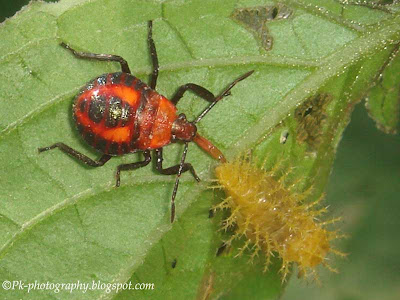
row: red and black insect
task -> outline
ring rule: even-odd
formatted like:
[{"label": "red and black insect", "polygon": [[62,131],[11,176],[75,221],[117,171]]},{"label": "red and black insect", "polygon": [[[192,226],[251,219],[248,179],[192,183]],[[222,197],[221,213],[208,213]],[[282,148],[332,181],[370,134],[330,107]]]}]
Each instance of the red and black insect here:
[{"label": "red and black insect", "polygon": [[[94,160],[62,143],[56,143],[50,146],[37,149],[41,152],[57,148],[87,165],[94,167],[101,167],[112,157],[142,151],[145,159],[138,162],[118,165],[116,173],[116,186],[120,186],[120,172],[139,168],[148,165],[151,160],[150,150],[155,150],[156,160],[156,168],[161,174],[168,175],[176,174],[177,176],[171,200],[171,222],[173,222],[175,214],[175,198],[181,173],[190,171],[196,180],[200,181],[191,164],[185,162],[189,142],[193,141],[213,157],[225,162],[222,152],[206,139],[198,134],[196,125],[211,109],[219,100],[228,95],[235,84],[251,75],[253,71],[244,74],[230,84],[217,98],[208,89],[192,83],[181,86],[170,100],[155,91],[159,68],[157,54],[152,35],[152,21],[148,21],[148,41],[153,67],[150,86],[133,76],[126,60],[117,55],[86,53],[76,51],[64,43],[60,45],[72,52],[77,58],[92,59],[103,61],[115,61],[120,63],[122,72],[104,74],[94,79],[85,85],[75,99],[73,106],[73,115],[76,125],[84,140],[90,145],[103,154],[98,160]],[[177,114],[176,105],[188,89],[211,103],[194,121],[189,122],[184,114]],[[163,147],[176,141],[183,141],[185,146],[180,164],[167,168],[163,168]]]}]

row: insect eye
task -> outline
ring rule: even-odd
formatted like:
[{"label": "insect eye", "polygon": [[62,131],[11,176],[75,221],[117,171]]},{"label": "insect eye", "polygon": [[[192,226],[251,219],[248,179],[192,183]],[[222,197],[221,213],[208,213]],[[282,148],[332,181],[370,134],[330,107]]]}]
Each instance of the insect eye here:
[{"label": "insect eye", "polygon": [[184,113],[180,113],[182,114],[179,114],[178,119],[181,120],[186,120],[186,115]]}]

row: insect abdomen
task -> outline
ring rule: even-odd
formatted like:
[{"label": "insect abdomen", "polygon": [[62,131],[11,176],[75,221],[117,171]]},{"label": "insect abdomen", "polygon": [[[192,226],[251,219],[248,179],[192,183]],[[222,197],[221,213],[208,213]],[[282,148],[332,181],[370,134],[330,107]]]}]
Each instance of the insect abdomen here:
[{"label": "insect abdomen", "polygon": [[[152,149],[162,147],[170,142],[170,128],[174,119],[176,119],[176,110],[172,103],[165,98],[149,88],[146,84],[130,74],[117,72],[101,75],[87,84],[78,95],[75,101],[73,110],[78,129],[87,143],[103,153],[111,155],[121,155],[139,150]],[[153,140],[159,140],[160,134],[154,134],[161,131],[157,121],[164,118],[161,128],[163,138],[161,143]],[[167,110],[163,110],[163,106],[167,106]],[[165,105],[165,101],[170,104]]]}]

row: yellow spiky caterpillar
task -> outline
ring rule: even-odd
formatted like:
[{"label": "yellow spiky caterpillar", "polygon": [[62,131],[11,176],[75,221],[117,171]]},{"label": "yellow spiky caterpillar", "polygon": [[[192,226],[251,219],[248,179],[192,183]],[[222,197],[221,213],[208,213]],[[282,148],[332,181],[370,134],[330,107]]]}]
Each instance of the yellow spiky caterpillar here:
[{"label": "yellow spiky caterpillar", "polygon": [[316,279],[315,267],[321,263],[333,271],[336,271],[326,263],[326,257],[329,252],[344,256],[344,254],[331,248],[330,241],[339,237],[336,232],[328,231],[324,226],[329,223],[333,223],[336,219],[325,222],[318,221],[316,217],[322,214],[326,209],[315,209],[320,199],[312,203],[304,203],[305,198],[309,195],[309,190],[302,193],[297,193],[286,187],[283,181],[283,177],[275,180],[275,170],[267,171],[258,167],[244,158],[219,165],[216,169],[216,174],[219,184],[225,191],[227,198],[214,209],[230,209],[231,214],[224,222],[224,228],[235,227],[235,234],[225,243],[229,244],[236,238],[242,236],[246,238],[245,246],[241,248],[241,252],[245,249],[250,247],[254,250],[252,257],[256,256],[260,251],[264,252],[266,259],[265,271],[270,264],[273,253],[277,253],[282,260],[282,280],[284,281],[289,272],[292,263],[297,263],[299,270],[299,275],[306,275],[313,274]]}]

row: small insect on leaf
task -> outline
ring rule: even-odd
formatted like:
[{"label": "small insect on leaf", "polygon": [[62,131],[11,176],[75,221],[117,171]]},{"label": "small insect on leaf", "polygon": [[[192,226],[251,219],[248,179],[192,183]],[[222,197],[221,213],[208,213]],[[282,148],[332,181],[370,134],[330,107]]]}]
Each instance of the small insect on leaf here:
[{"label": "small insect on leaf", "polygon": [[[171,224],[175,218],[175,200],[181,174],[190,170],[196,181],[200,181],[192,165],[185,161],[188,150],[188,142],[194,142],[214,158],[224,162],[225,158],[221,151],[208,140],[198,133],[196,125],[222,99],[230,94],[230,90],[239,82],[251,75],[255,70],[247,72],[232,82],[217,96],[205,88],[196,84],[190,83],[180,86],[174,96],[169,100],[155,90],[159,71],[159,63],[155,44],[152,35],[153,22],[149,20],[148,25],[148,34],[147,38],[153,67],[150,84],[146,84],[132,74],[127,61],[120,56],[111,54],[101,54],[77,51],[64,42],[59,45],[71,52],[76,58],[94,60],[119,62],[122,72],[108,73],[99,76],[87,83],[76,97],[73,106],[73,118],[82,137],[90,146],[102,153],[101,157],[95,160],[59,141],[49,146],[38,148],[39,153],[57,148],[66,154],[91,167],[100,167],[107,163],[112,157],[139,152],[143,153],[144,160],[132,163],[120,164],[116,170],[116,187],[120,186],[121,172],[138,169],[147,166],[152,160],[151,150],[154,150],[156,158],[156,168],[162,175],[177,175],[171,199]],[[176,105],[188,89],[192,91],[210,103],[194,121],[188,121],[183,113],[178,114]],[[185,144],[180,164],[165,168],[163,164],[163,147],[179,141]]]},{"label": "small insect on leaf", "polygon": [[283,282],[289,273],[292,264],[297,263],[300,275],[313,275],[317,279],[315,268],[321,264],[332,271],[336,271],[327,264],[327,255],[331,252],[341,256],[346,255],[332,248],[331,241],[343,236],[334,231],[329,231],[325,226],[338,220],[334,219],[323,222],[316,219],[325,212],[327,208],[316,208],[322,199],[309,203],[304,201],[310,193],[311,187],[302,193],[295,192],[290,188],[285,186],[284,180],[286,176],[277,177],[276,170],[280,169],[278,165],[268,171],[260,168],[245,157],[240,157],[232,162],[228,162],[220,165],[216,169],[216,174],[219,184],[224,190],[227,197],[223,202],[217,205],[214,209],[230,209],[230,215],[223,223],[224,229],[233,228],[235,232],[225,244],[230,245],[233,240],[243,236],[246,244],[240,250],[239,255],[247,248],[252,248],[252,259],[262,251],[266,257],[265,270],[269,267],[274,252],[278,254],[282,261],[281,273]]}]

